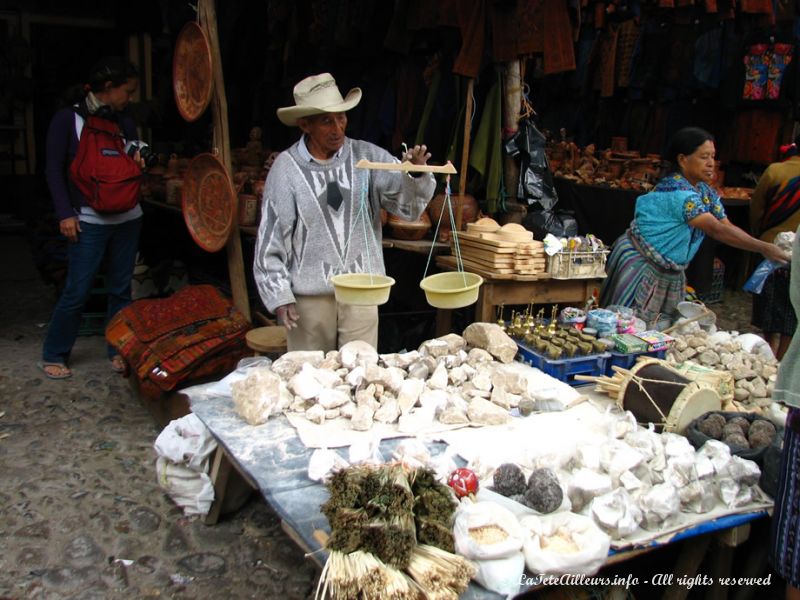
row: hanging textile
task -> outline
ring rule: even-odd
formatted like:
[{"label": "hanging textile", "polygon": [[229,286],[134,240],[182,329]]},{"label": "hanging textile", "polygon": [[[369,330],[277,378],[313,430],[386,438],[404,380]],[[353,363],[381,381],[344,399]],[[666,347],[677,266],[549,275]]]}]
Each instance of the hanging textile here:
[{"label": "hanging textile", "polygon": [[533,0],[529,1],[519,0],[513,3],[491,3],[489,9],[492,39],[492,57],[495,62],[507,62],[518,59],[520,56],[543,51],[545,47],[544,40],[545,20],[544,5],[546,0]]},{"label": "hanging textile", "polygon": [[496,74],[496,81],[487,95],[483,112],[470,154],[469,165],[479,173],[485,185],[487,210],[492,213],[496,211],[501,188],[503,162],[501,138],[502,126],[502,88],[500,75]]},{"label": "hanging textile", "polygon": [[453,67],[453,72],[476,79],[480,70],[485,44],[486,0],[460,0],[458,7],[459,28],[461,33],[461,47]]},{"label": "hanging textile", "polygon": [[546,25],[543,38],[544,46],[544,71],[545,75],[574,70],[576,68],[573,37],[572,26],[565,0],[544,0],[544,21]]},{"label": "hanging textile", "polygon": [[622,23],[619,30],[617,45],[615,67],[615,74],[617,86],[621,88],[625,88],[629,87],[633,57],[640,34],[640,27],[633,18]]},{"label": "hanging textile", "polygon": [[784,115],[783,111],[772,111],[756,109],[739,112],[736,116],[732,128],[733,133],[729,160],[741,162],[753,162],[768,165],[776,160],[776,148],[780,144]]}]

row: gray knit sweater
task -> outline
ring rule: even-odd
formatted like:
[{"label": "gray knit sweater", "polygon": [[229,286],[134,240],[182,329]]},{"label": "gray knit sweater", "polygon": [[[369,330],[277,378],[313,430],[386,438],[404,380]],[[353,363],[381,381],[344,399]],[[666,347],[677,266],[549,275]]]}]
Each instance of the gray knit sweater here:
[{"label": "gray knit sweater", "polygon": [[254,277],[262,300],[269,311],[274,313],[277,307],[295,302],[295,295],[320,295],[334,293],[329,279],[336,274],[355,272],[385,273],[381,240],[380,207],[405,219],[416,220],[430,201],[435,189],[435,181],[431,173],[414,179],[404,172],[358,169],[354,166],[361,158],[378,162],[399,162],[390,153],[368,142],[347,138],[339,156],[324,164],[308,161],[301,156],[296,143],[277,157],[266,180],[254,259]]}]

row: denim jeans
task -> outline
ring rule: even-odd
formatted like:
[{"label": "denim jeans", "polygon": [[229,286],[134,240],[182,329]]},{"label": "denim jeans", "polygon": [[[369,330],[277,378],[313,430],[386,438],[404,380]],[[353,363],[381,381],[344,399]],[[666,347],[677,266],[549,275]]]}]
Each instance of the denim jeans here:
[{"label": "denim jeans", "polygon": [[[142,222],[141,217],[121,224],[103,225],[81,222],[77,242],[68,244],[68,270],[65,286],[53,312],[44,343],[42,357],[45,362],[62,363],[66,364],[79,331],[81,315],[104,257],[108,260],[105,284],[108,293],[106,323],[121,309],[131,302],[131,284]],[[118,352],[108,345],[108,357],[112,357]]]}]

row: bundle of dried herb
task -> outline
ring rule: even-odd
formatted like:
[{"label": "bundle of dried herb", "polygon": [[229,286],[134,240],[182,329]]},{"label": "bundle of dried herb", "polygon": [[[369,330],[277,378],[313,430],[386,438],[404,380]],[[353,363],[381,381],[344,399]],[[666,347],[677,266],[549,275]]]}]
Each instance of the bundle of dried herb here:
[{"label": "bundle of dried herb", "polygon": [[449,552],[454,552],[454,543],[452,531],[455,508],[457,504],[450,488],[438,482],[433,471],[429,469],[417,469],[409,476],[414,497],[414,513],[417,531],[417,539],[420,544],[428,544]]},{"label": "bundle of dried herb", "polygon": [[322,507],[322,511],[328,518],[332,531],[328,544],[328,548],[347,553],[360,550],[372,553],[384,562],[402,569],[407,566],[411,553],[417,542],[413,511],[414,498],[405,472],[400,465],[383,465],[379,466],[359,466],[338,471],[328,482],[330,498]]}]

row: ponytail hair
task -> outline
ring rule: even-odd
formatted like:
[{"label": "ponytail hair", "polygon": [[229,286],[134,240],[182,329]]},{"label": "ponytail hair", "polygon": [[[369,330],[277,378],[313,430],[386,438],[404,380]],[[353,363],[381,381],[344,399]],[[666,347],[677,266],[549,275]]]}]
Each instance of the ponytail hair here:
[{"label": "ponytail hair", "polygon": [[103,91],[105,83],[110,81],[113,88],[125,84],[130,78],[139,78],[139,73],[137,69],[131,62],[124,58],[116,56],[109,56],[100,60],[91,67],[86,85],[89,91],[95,93]]}]

